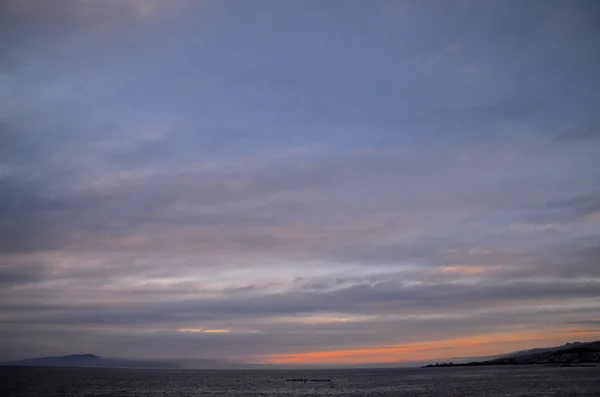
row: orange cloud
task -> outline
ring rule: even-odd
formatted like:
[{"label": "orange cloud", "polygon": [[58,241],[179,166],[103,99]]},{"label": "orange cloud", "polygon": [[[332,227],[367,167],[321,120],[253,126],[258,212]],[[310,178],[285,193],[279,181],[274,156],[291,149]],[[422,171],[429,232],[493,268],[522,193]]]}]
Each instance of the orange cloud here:
[{"label": "orange cloud", "polygon": [[176,330],[179,332],[190,333],[229,333],[232,331],[228,329],[213,329],[193,328],[182,328],[184,329],[180,329]]},{"label": "orange cloud", "polygon": [[566,329],[532,330],[508,333],[500,333],[485,335],[478,335],[435,341],[365,347],[356,349],[327,351],[302,352],[287,354],[278,354],[266,356],[260,361],[273,364],[338,364],[347,365],[369,363],[391,363],[405,361],[418,361],[457,357],[493,355],[523,349],[563,343],[571,338],[596,337],[600,336],[600,330],[579,328],[564,328]]},{"label": "orange cloud", "polygon": [[445,272],[459,273],[470,274],[475,274],[484,273],[486,270],[486,268],[482,266],[447,266],[443,268],[444,273]]}]

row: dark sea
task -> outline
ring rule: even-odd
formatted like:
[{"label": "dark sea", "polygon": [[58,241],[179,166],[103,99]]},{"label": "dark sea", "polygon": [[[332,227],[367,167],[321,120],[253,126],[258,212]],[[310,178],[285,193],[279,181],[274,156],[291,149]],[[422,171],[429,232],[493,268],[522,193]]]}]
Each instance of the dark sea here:
[{"label": "dark sea", "polygon": [[130,369],[13,367],[0,367],[0,396],[60,396],[64,397],[85,396],[120,396],[124,397],[163,396],[398,396],[600,396],[600,367],[561,368],[538,366],[405,369],[329,370],[275,370],[237,371]]}]

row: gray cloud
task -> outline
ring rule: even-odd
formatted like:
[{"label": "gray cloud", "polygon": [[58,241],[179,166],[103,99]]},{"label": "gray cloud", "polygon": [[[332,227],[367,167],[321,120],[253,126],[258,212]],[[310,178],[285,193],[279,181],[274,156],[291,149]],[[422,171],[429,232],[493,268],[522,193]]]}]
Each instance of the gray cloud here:
[{"label": "gray cloud", "polygon": [[559,142],[585,142],[589,143],[595,140],[600,139],[600,125],[592,125],[584,128],[570,131],[564,133],[559,135],[556,139]]},{"label": "gray cloud", "polygon": [[[460,307],[462,311],[495,307],[500,308],[508,302],[519,305],[567,299],[596,298],[599,292],[597,283],[589,281],[497,281],[470,283],[460,282],[456,283],[440,282],[403,285],[401,278],[384,280],[368,284],[356,284],[331,290],[295,291],[266,294],[262,293],[248,294],[232,293],[229,289],[225,295],[217,298],[204,297],[199,300],[192,297],[201,291],[182,291],[178,285],[173,285],[170,293],[176,300],[169,302],[169,296],[157,291],[148,290],[141,297],[144,301],[135,302],[136,292],[111,292],[117,299],[118,304],[83,303],[75,305],[68,303],[4,303],[3,310],[6,315],[16,311],[24,315],[30,314],[46,323],[113,324],[131,324],[140,323],[155,324],[216,319],[243,319],[247,317],[317,313],[412,315],[437,313],[441,310]],[[104,294],[98,290],[98,300]]]},{"label": "gray cloud", "polygon": [[591,214],[600,210],[600,193],[594,191],[593,193],[564,200],[550,201],[547,205],[549,208],[554,209],[568,210],[579,216],[583,216]]},{"label": "gray cloud", "polygon": [[3,288],[9,288],[13,286],[16,286],[44,281],[48,276],[47,269],[42,265],[37,264],[18,267],[10,264],[2,264],[0,267],[0,285]]},{"label": "gray cloud", "polygon": [[[237,330],[230,334],[177,334],[173,329],[141,333],[135,332],[144,324],[151,329],[161,323],[156,317],[148,317],[138,313],[128,320],[114,316],[110,320],[116,320],[126,327],[135,327],[110,333],[95,332],[81,327],[79,340],[89,341],[90,345],[99,344],[114,354],[128,352],[143,351],[152,344],[159,346],[177,346],[176,350],[151,349],[152,354],[167,357],[171,354],[178,354],[182,357],[190,357],[183,350],[185,346],[201,349],[201,356],[241,357],[254,354],[257,349],[264,353],[296,352],[311,348],[328,350],[353,347],[367,336],[371,345],[395,343],[400,337],[404,342],[433,340],[463,335],[466,329],[473,333],[496,332],[507,326],[516,329],[530,327],[530,316],[535,316],[541,324],[553,324],[557,315],[575,318],[593,315],[595,307],[574,310],[570,307],[546,309],[540,308],[541,301],[537,300],[535,310],[514,307],[508,311],[504,303],[493,308],[482,305],[478,310],[473,307],[463,307],[463,312],[429,317],[427,312],[421,312],[422,307],[414,308],[412,314],[396,319],[388,315],[346,323],[306,324],[300,319],[295,323],[274,323],[255,312],[247,325],[259,328],[259,332],[244,333]],[[185,327],[193,321],[203,320],[196,310],[191,316],[181,316],[181,312],[175,313],[171,312],[162,323],[174,327]],[[540,292],[525,290],[530,284],[503,290],[507,297],[516,292],[514,302],[523,301],[524,297],[530,298]],[[24,334],[52,336],[55,329],[65,322],[59,321],[45,325],[52,327],[46,330],[32,328]],[[5,336],[17,340],[17,334],[5,330]],[[566,291],[563,287],[552,285],[560,290]],[[577,296],[585,296],[578,291]],[[99,312],[100,317],[107,315]],[[72,328],[77,326],[70,322]],[[478,293],[477,298],[483,296]]]}]

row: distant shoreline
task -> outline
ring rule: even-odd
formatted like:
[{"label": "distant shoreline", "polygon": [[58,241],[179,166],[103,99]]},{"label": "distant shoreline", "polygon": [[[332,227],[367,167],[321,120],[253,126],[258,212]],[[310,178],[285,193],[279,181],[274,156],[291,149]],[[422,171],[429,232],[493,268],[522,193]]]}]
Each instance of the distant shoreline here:
[{"label": "distant shoreline", "polygon": [[600,366],[600,363],[564,363],[562,364],[554,363],[490,363],[441,363],[437,364],[428,364],[419,368],[436,368],[459,367],[475,367],[506,366],[516,366],[520,367],[525,366],[531,366],[538,365],[536,366],[557,367],[596,367]]},{"label": "distant shoreline", "polygon": [[452,362],[431,364],[426,365],[421,368],[459,367],[488,366],[496,366],[515,365],[519,366],[526,365],[546,365],[556,367],[571,367],[596,366],[600,361],[600,350],[590,346],[596,346],[599,342],[592,342],[587,344],[577,344],[576,347],[560,347],[542,352],[528,353],[527,351],[492,360],[482,361],[477,362],[457,363]]}]

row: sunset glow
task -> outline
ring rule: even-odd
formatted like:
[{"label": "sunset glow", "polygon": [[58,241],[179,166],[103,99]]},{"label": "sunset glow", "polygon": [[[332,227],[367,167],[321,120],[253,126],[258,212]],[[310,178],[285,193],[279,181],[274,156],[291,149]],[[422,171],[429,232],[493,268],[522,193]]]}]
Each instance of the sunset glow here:
[{"label": "sunset glow", "polygon": [[274,364],[340,364],[345,365],[371,363],[390,363],[408,361],[417,361],[447,359],[493,355],[500,354],[515,350],[545,346],[565,340],[571,340],[575,338],[582,338],[586,340],[600,339],[600,329],[566,328],[559,329],[480,335],[443,340],[382,346],[373,346],[356,349],[329,351],[307,352],[268,356],[263,362]]}]

